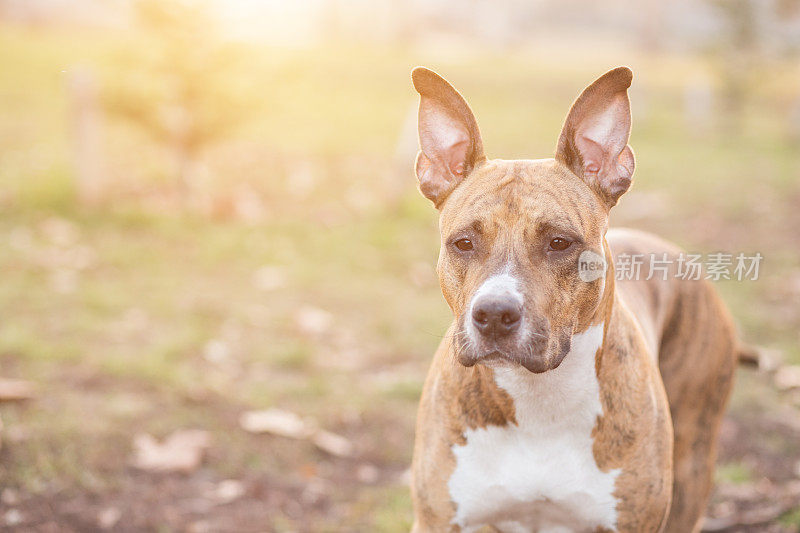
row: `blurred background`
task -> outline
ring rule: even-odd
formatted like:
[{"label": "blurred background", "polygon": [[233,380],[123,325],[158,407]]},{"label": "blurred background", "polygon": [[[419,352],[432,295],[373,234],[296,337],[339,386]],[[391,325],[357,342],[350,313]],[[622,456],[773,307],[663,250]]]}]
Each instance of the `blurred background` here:
[{"label": "blurred background", "polygon": [[761,347],[761,371],[742,370],[723,430],[716,489],[706,528],[710,531],[799,531],[800,521],[800,88],[800,0],[558,1],[224,0],[0,0],[0,460],[0,529],[55,531],[120,530],[194,531],[407,531],[412,520],[407,482],[416,406],[429,361],[451,318],[434,273],[438,246],[437,213],[415,189],[416,99],[409,70],[420,63],[440,72],[462,91],[474,108],[489,157],[550,158],[566,111],[584,86],[613,66],[628,65],[634,69],[632,145],[638,157],[635,185],[615,210],[613,223],[655,231],[694,252],[762,253],[759,280],[717,283],[747,342]]}]

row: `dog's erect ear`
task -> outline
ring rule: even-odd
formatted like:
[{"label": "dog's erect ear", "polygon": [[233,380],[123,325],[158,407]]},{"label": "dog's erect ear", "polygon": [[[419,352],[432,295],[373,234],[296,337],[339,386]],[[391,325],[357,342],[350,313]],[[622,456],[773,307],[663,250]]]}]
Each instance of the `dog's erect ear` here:
[{"label": "dog's erect ear", "polygon": [[632,71],[626,67],[619,67],[606,73],[585,89],[572,106],[564,125],[558,143],[556,159],[563,163],[579,176],[603,198],[609,208],[615,205],[620,196],[630,188],[635,165],[633,152],[628,143],[631,126],[630,104],[627,92],[632,80]]},{"label": "dog's erect ear", "polygon": [[418,128],[420,148],[415,167],[421,193],[439,208],[450,193],[478,163],[485,159],[478,126],[472,112],[463,97],[445,80],[434,72],[423,67],[416,67],[412,73],[413,84],[420,96],[418,120]]}]

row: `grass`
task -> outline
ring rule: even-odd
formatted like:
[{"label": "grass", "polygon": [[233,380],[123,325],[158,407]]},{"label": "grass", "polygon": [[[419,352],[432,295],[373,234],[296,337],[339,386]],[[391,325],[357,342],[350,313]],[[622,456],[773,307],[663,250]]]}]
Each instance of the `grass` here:
[{"label": "grass", "polygon": [[793,510],[783,515],[779,520],[782,526],[798,529],[800,527],[800,507],[798,507]]},{"label": "grass", "polygon": [[[0,27],[0,206],[0,242],[9,243],[0,254],[0,367],[4,376],[28,378],[38,382],[42,398],[28,405],[2,405],[7,437],[0,463],[0,484],[50,496],[63,488],[93,492],[134,482],[127,465],[132,435],[142,430],[162,436],[179,427],[204,427],[214,432],[215,446],[206,470],[223,477],[263,474],[294,488],[308,481],[297,472],[311,464],[342,478],[341,494],[308,513],[318,531],[350,525],[361,530],[397,531],[409,529],[410,501],[399,476],[409,463],[416,404],[428,362],[450,319],[434,274],[438,245],[435,211],[414,190],[411,153],[395,163],[400,126],[415,101],[408,75],[413,64],[429,64],[447,75],[473,103],[490,156],[548,157],[571,99],[594,76],[621,62],[635,67],[642,104],[634,99],[637,181],[633,193],[621,201],[614,220],[659,232],[693,250],[759,250],[768,258],[760,282],[722,284],[720,288],[749,342],[782,348],[791,361],[800,362],[796,334],[800,319],[782,282],[799,271],[794,228],[800,160],[786,135],[778,94],[786,86],[774,83],[754,91],[740,132],[693,134],[681,116],[681,73],[708,70],[700,58],[644,56],[620,49],[560,50],[557,59],[538,50],[460,55],[400,48],[335,46],[301,51],[254,49],[243,79],[254,92],[251,118],[233,135],[203,156],[212,178],[208,190],[222,197],[248,182],[260,193],[265,215],[256,221],[152,208],[139,195],[111,192],[106,205],[87,208],[77,204],[70,159],[69,110],[62,74],[78,64],[92,65],[100,81],[115,74],[115,54],[130,44],[130,37]],[[310,446],[247,435],[235,428],[240,411],[272,406],[294,410],[356,440],[363,456],[387,473],[376,486],[352,481],[353,464],[333,465]],[[109,118],[106,143],[112,181],[126,191],[131,182],[147,190],[168,184],[168,163],[158,148],[126,125]],[[298,309],[309,306],[330,312],[333,324],[317,332],[305,331],[296,318]],[[286,279],[273,289],[261,290],[253,282],[256,272],[266,265],[279,269]],[[282,508],[270,513],[271,527],[279,531],[311,525]],[[734,483],[747,481],[752,474],[735,462],[721,467],[718,478]],[[301,194],[292,187],[300,168],[311,168],[313,187]],[[783,77],[796,87],[797,67],[785,67]],[[220,357],[208,356],[211,343],[223,347]]]},{"label": "grass", "polygon": [[751,470],[747,465],[738,462],[719,465],[716,470],[716,483],[743,484],[753,481],[753,474]]}]

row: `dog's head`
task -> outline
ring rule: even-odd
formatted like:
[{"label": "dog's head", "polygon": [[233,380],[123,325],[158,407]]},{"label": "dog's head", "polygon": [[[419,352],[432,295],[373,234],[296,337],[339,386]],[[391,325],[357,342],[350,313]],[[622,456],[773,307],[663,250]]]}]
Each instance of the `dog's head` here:
[{"label": "dog's head", "polygon": [[630,186],[634,168],[634,155],[628,143],[631,121],[628,91],[633,73],[623,66],[606,73],[585,89],[570,109],[559,139],[554,159],[526,160],[487,160],[477,123],[466,101],[447,81],[425,67],[413,70],[413,84],[420,95],[419,120],[420,148],[415,167],[420,190],[440,211],[441,246],[438,271],[442,291],[456,318],[456,350],[460,363],[518,364],[537,374],[558,367],[569,351],[572,334],[589,325],[598,310],[605,288],[605,237],[609,210]]}]

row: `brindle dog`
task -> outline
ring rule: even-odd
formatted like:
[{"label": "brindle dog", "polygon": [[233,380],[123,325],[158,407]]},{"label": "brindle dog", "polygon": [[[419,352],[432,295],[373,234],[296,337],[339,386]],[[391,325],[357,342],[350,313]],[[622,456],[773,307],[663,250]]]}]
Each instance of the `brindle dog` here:
[{"label": "brindle dog", "polygon": [[[562,531],[698,532],[711,488],[717,435],[732,384],[738,345],[728,313],[709,282],[683,280],[673,271],[680,249],[654,236],[630,230],[608,230],[608,213],[632,183],[635,157],[628,143],[631,121],[628,93],[633,74],[626,68],[613,69],[591,84],[572,105],[558,141],[555,158],[535,160],[487,160],[476,121],[464,98],[440,76],[422,67],[413,71],[413,83],[421,97],[419,112],[420,152],[415,166],[420,190],[440,211],[441,248],[438,269],[442,292],[456,318],[433,359],[420,404],[413,463],[414,531],[472,531],[487,526],[500,531]],[[674,261],[668,275],[629,281],[615,281],[614,258],[619,254],[665,254]],[[588,278],[580,267],[585,258],[603,267]]]}]

